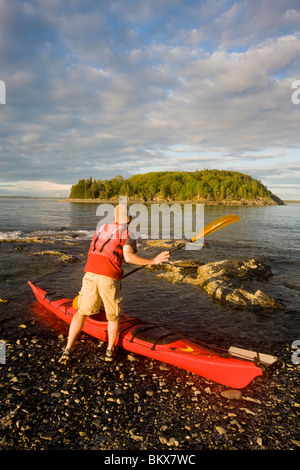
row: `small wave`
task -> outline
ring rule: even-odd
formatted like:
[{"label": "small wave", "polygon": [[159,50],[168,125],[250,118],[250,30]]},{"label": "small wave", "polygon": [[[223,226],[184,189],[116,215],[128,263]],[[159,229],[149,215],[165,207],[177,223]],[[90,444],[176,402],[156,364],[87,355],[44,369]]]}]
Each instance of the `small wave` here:
[{"label": "small wave", "polygon": [[16,239],[22,238],[25,236],[23,232],[19,231],[9,231],[7,232],[0,232],[0,240],[11,239]]},{"label": "small wave", "polygon": [[39,239],[44,241],[48,240],[52,242],[57,241],[81,241],[88,240],[92,239],[94,232],[87,230],[74,230],[65,228],[67,229],[53,230],[39,230],[28,233],[25,233],[21,231],[14,231],[0,232],[0,241],[11,240],[21,241],[25,239],[29,241],[31,238],[32,240]]},{"label": "small wave", "polygon": [[53,240],[74,240],[72,239],[80,240],[84,240],[91,239],[94,233],[94,232],[87,230],[75,230],[64,228],[63,229],[53,230],[39,230],[31,233],[26,236],[45,238]]}]

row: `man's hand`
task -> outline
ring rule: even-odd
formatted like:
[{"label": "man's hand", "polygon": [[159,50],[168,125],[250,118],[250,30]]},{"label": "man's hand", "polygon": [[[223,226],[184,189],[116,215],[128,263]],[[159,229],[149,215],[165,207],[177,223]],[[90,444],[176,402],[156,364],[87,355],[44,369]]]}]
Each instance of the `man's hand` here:
[{"label": "man's hand", "polygon": [[128,263],[139,265],[154,265],[164,262],[168,260],[170,255],[168,251],[166,251],[162,252],[152,259],[147,259],[138,255],[134,253],[134,251],[130,245],[125,245],[123,249],[123,252],[124,260]]},{"label": "man's hand", "polygon": [[161,263],[164,262],[168,261],[170,254],[168,251],[164,251],[159,254],[154,258],[152,260],[152,264],[156,265]]}]

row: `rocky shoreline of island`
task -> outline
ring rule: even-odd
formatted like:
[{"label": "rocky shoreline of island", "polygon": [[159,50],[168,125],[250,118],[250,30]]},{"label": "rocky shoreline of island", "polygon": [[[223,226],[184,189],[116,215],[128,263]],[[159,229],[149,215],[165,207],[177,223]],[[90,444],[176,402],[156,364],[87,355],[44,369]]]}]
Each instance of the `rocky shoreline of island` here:
[{"label": "rocky shoreline of island", "polygon": [[[192,200],[185,200],[163,199],[159,198],[153,199],[149,199],[130,197],[126,197],[128,204],[186,204],[200,204],[214,206],[222,205],[233,206],[252,206],[259,207],[272,206],[285,205],[286,203],[278,198],[271,199],[265,198],[260,198],[247,200],[247,199],[236,200],[230,199],[226,200],[206,200],[201,198]],[[109,199],[94,199],[90,198],[86,199],[76,198],[69,198],[61,199],[62,202],[79,203],[90,203],[99,204],[112,203],[110,204],[118,203],[119,199],[118,197],[114,197]]]}]

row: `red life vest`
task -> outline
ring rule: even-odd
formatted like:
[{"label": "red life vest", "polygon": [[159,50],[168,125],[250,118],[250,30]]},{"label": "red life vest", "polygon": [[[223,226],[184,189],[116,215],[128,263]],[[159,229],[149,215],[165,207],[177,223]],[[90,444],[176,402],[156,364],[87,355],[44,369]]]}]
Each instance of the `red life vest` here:
[{"label": "red life vest", "polygon": [[121,268],[123,256],[123,247],[125,242],[129,235],[129,232],[127,226],[116,224],[118,223],[104,224],[98,231],[96,231],[92,240],[88,254],[97,254],[108,257]]}]

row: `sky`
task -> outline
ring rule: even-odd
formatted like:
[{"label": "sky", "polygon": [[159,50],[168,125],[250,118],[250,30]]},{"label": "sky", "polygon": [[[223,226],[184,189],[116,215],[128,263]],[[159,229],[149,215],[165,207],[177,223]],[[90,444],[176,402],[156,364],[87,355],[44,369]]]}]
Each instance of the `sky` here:
[{"label": "sky", "polygon": [[0,0],[0,196],[14,195],[64,197],[69,195],[70,187],[82,178],[109,179],[117,175],[127,178],[133,175],[153,171],[192,171],[204,169],[233,170],[248,174],[264,183],[274,194],[283,199],[300,199],[300,0],[82,0]]}]

